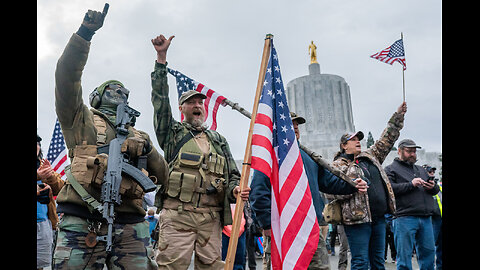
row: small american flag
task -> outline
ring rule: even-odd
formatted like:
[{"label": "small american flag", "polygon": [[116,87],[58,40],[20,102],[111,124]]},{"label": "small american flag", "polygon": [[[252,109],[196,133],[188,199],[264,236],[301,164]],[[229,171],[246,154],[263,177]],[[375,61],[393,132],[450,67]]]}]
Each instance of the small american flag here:
[{"label": "small american flag", "polygon": [[55,125],[53,133],[47,155],[47,159],[53,167],[54,171],[60,174],[63,180],[65,178],[65,174],[64,170],[66,166],[70,163],[67,157],[67,150],[65,146],[64,138],[62,133],[58,119],[57,118]]},{"label": "small american flag", "polygon": [[307,269],[316,250],[319,239],[319,225],[317,220],[310,189],[308,183],[288,107],[278,61],[278,56],[272,42],[269,60],[254,126],[252,138],[252,147],[251,168],[261,171],[270,179],[272,188],[271,211],[271,227],[272,231],[271,258],[273,269]]},{"label": "small american flag", "polygon": [[[221,96],[211,89],[200,83],[186,76],[180,72],[172,69],[168,68],[169,73],[176,77],[176,81],[178,96],[179,97],[185,92],[189,90],[195,90],[202,93],[208,97],[204,101],[204,105],[206,114],[205,119],[205,123],[209,126],[211,130],[216,130],[217,124],[216,117],[219,105],[221,104],[225,107],[225,104],[222,104],[226,97]],[[181,113],[181,121],[183,121],[184,117]]]},{"label": "small american flag", "polygon": [[403,70],[406,70],[406,64],[404,48],[403,43],[403,39],[398,39],[400,40],[395,41],[392,45],[385,49],[377,53],[370,56],[371,57],[391,65],[395,62],[399,62],[403,67]]}]

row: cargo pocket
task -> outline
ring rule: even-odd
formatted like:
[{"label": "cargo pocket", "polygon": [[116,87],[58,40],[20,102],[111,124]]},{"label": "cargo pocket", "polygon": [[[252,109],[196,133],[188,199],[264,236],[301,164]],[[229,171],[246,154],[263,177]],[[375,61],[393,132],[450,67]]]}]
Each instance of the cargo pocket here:
[{"label": "cargo pocket", "polygon": [[223,171],[225,163],[225,158],[222,156],[215,153],[212,153],[209,157],[209,159],[207,163],[209,172],[210,172],[219,176],[223,176]]},{"label": "cargo pocket", "polygon": [[53,263],[52,268],[56,266],[57,265],[63,265],[67,263],[71,255],[72,249],[71,247],[63,246],[57,246],[55,249],[55,251],[53,257]]},{"label": "cargo pocket", "polygon": [[194,188],[196,180],[196,176],[191,174],[187,174],[183,173],[183,180],[181,186],[181,190],[179,199],[183,202],[191,202],[192,200]]},{"label": "cargo pocket", "polygon": [[180,192],[181,182],[183,173],[179,172],[172,172],[170,175],[168,182],[168,188],[167,192],[168,196],[173,197],[177,197]]},{"label": "cargo pocket", "polygon": [[81,145],[77,145],[74,150],[74,157],[72,161],[71,167],[71,171],[73,175],[78,182],[84,186],[89,186],[93,181],[93,169],[89,169],[87,165],[88,158],[96,155],[97,150],[95,145],[89,145],[83,144]]},{"label": "cargo pocket", "polygon": [[222,175],[223,177],[224,168],[226,160],[223,156],[217,155],[217,165],[215,169],[215,170],[218,175]]},{"label": "cargo pocket", "polygon": [[143,190],[139,184],[134,180],[130,177],[123,177],[120,187],[119,193],[127,198],[136,199],[141,198],[143,194]]},{"label": "cargo pocket", "polygon": [[98,155],[94,157],[89,157],[87,158],[87,162],[86,164],[88,169],[93,170],[92,181],[92,185],[93,185],[97,188],[101,188],[101,184],[102,184],[106,168],[107,168],[108,155],[103,153]]}]

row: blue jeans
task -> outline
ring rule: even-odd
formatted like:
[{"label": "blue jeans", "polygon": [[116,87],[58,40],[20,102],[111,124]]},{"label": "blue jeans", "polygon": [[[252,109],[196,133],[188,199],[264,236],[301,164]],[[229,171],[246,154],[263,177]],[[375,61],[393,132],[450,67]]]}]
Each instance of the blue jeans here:
[{"label": "blue jeans", "polygon": [[432,216],[432,223],[434,235],[436,254],[436,270],[442,270],[442,217],[440,216]]},{"label": "blue jeans", "polygon": [[[234,261],[233,270],[244,270],[246,265],[246,260],[245,256],[246,248],[246,234],[244,231],[239,237],[237,243],[237,247]],[[229,237],[222,232],[222,260],[225,261],[227,255],[229,242],[230,237]]]},{"label": "blue jeans", "polygon": [[367,223],[352,225],[344,225],[344,229],[347,237],[351,253],[351,270],[363,269],[368,270],[370,265],[370,270],[385,269],[384,264],[386,224],[385,218],[381,217],[371,223]]},{"label": "blue jeans", "polygon": [[419,264],[420,270],[433,270],[435,262],[435,251],[434,236],[431,217],[409,216],[402,217],[399,217],[393,220],[394,236],[395,244],[397,251],[397,270],[412,269],[412,264],[411,264],[413,248],[415,244],[418,264]]}]

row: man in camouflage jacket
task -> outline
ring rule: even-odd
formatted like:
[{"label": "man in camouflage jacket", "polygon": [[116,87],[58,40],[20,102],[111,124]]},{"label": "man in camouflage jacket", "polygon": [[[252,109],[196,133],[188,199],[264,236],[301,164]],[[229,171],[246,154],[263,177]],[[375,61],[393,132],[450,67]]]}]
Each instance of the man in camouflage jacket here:
[{"label": "man in camouflage jacket", "polygon": [[[194,90],[186,91],[179,99],[179,109],[185,117],[184,122],[178,122],[173,118],[169,97],[169,88],[167,82],[166,53],[174,36],[167,39],[161,34],[151,41],[157,53],[157,58],[154,70],[151,74],[152,84],[152,102],[154,109],[154,126],[158,143],[164,151],[166,159],[169,163],[170,175],[168,180],[161,183],[164,188],[156,195],[155,204],[161,210],[159,221],[158,255],[156,259],[159,269],[186,269],[190,264],[193,251],[195,251],[195,269],[223,269],[224,264],[221,258],[221,232],[223,226],[232,224],[232,216],[229,203],[234,203],[239,193],[244,201],[248,200],[250,187],[241,191],[239,185],[240,174],[232,156],[226,139],[216,131],[207,129],[204,125],[205,110],[203,106],[203,100],[206,96]],[[209,158],[213,156],[221,162],[221,166],[216,168],[214,174]],[[188,179],[193,179],[193,187],[185,184]],[[224,179],[216,184],[208,179]],[[212,194],[208,192],[211,187],[216,187]]]},{"label": "man in camouflage jacket", "polygon": [[[93,34],[102,26],[108,8],[107,4],[103,12],[88,10],[78,31],[72,35],[63,53],[58,61],[55,76],[55,97],[56,113],[62,129],[71,162],[71,169],[66,169],[67,181],[57,196],[57,212],[64,213],[58,226],[59,232],[54,257],[54,265],[51,269],[102,269],[105,263],[110,270],[115,266],[124,269],[156,269],[156,263],[149,257],[148,244],[150,239],[148,222],[144,220],[146,206],[143,200],[144,192],[130,176],[123,174],[120,187],[121,205],[115,205],[112,253],[106,254],[106,242],[96,240],[96,236],[107,235],[107,222],[102,218],[102,214],[84,200],[80,194],[84,192],[99,203],[101,199],[101,187],[106,167],[107,154],[98,154],[97,146],[106,145],[116,137],[115,122],[117,104],[126,102],[129,93],[120,81],[110,80],[93,90],[98,94],[91,102],[93,108],[89,109],[82,101],[81,75],[86,63]],[[124,144],[129,154],[135,153],[147,156],[147,166],[146,171],[154,182],[159,182],[168,175],[167,163],[154,147],[147,133],[137,130],[130,124],[128,128],[128,136]],[[76,181],[81,187],[75,186]]]},{"label": "man in camouflage jacket", "polygon": [[403,102],[389,120],[387,126],[375,144],[365,151],[361,151],[360,141],[364,136],[361,131],[351,134],[344,134],[340,140],[340,150],[334,158],[332,165],[338,168],[351,178],[363,178],[369,183],[368,193],[354,193],[350,195],[327,195],[328,199],[338,199],[341,205],[342,213],[342,220],[352,254],[352,269],[366,269],[369,265],[373,269],[384,269],[385,224],[385,213],[395,214],[396,209],[394,194],[389,179],[381,165],[389,153],[400,134],[400,130],[403,128],[404,116],[406,112],[406,103]]}]

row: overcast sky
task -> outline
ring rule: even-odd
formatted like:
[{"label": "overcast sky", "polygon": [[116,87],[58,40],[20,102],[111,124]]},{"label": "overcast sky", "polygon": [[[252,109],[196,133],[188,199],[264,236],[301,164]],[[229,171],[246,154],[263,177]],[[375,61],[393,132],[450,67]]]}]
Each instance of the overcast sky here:
[{"label": "overcast sky", "polygon": [[[103,26],[93,37],[89,56],[82,78],[84,103],[88,104],[88,95],[97,86],[109,79],[120,80],[130,90],[129,105],[143,113],[137,120],[136,128],[148,132],[160,152],[153,128],[153,110],[150,100],[151,93],[150,74],[153,70],[156,54],[150,40],[158,35],[175,36],[167,56],[168,66],[204,84],[251,112],[265,36],[268,32],[273,34],[285,87],[289,81],[308,74],[309,57],[308,46],[312,39],[317,47],[318,60],[322,73],[340,75],[349,84],[355,129],[366,132],[371,131],[375,139],[379,137],[391,115],[402,102],[402,70],[399,64],[389,65],[368,57],[391,45],[403,31],[407,68],[405,74],[406,98],[408,109],[400,138],[410,138],[428,151],[442,152],[442,12],[441,1],[344,0],[340,1],[323,0],[307,1],[262,0],[224,1],[205,0],[175,1],[149,0],[141,1],[109,0],[110,8]],[[105,2],[89,0],[37,0],[37,130],[43,141],[42,149],[46,154],[56,118],[54,104],[54,75],[56,63],[72,34],[77,31],[87,9],[102,11]],[[227,138],[235,159],[243,159],[250,120],[228,107],[220,107],[218,114],[218,131]],[[179,117],[175,79],[169,74],[171,104],[175,119]]]}]

